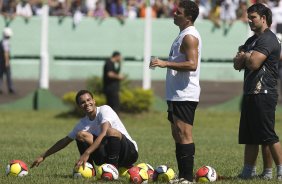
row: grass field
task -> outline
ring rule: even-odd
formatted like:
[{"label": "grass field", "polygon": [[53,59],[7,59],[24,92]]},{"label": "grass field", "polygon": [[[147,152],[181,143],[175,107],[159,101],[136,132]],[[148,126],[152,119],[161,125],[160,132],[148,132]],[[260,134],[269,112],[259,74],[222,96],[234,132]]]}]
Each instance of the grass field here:
[{"label": "grass field", "polygon": [[[72,170],[75,162],[79,157],[78,152],[74,143],[69,146],[60,152],[47,158],[39,167],[31,170],[28,176],[21,178],[9,177],[5,176],[5,168],[10,159],[21,159],[30,165],[35,158],[50,146],[57,140],[65,136],[72,128],[78,119],[73,117],[63,118],[58,112],[50,111],[39,112],[29,111],[0,111],[0,184],[11,183],[37,184],[50,183],[56,183],[60,184],[71,183],[92,183],[97,182],[92,179],[88,180],[80,179],[76,180],[72,178]],[[209,165],[215,168],[220,175],[235,177],[241,170],[243,158],[243,146],[237,144],[237,140],[239,112],[226,112],[199,110],[196,115],[194,130],[194,139],[196,146],[195,169],[203,165]],[[169,125],[166,119],[166,113],[153,112],[136,115],[122,114],[121,117],[132,137],[137,141],[139,148],[139,159],[137,163],[146,162],[155,167],[162,164],[167,164],[176,170],[176,165],[174,155],[174,146],[170,132]],[[275,180],[267,182],[258,180],[244,181],[236,179],[219,181],[216,183],[276,183]],[[277,114],[277,133],[282,136],[282,115]],[[258,162],[258,172],[261,172],[262,161],[260,156]],[[112,183],[126,183],[122,179],[118,182]]]}]

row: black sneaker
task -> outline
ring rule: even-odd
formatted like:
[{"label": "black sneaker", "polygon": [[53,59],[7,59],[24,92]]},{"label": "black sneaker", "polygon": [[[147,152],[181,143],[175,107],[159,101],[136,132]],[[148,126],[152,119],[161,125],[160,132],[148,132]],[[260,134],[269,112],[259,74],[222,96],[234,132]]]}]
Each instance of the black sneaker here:
[{"label": "black sneaker", "polygon": [[15,91],[13,89],[9,89],[9,94],[15,94]]}]

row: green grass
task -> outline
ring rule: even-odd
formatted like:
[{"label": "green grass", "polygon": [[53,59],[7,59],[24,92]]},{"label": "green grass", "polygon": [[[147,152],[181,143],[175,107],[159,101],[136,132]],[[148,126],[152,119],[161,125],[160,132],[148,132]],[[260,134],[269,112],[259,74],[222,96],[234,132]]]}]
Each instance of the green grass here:
[{"label": "green grass", "polygon": [[[30,165],[35,158],[59,139],[65,136],[79,119],[73,117],[65,118],[60,117],[58,112],[48,111],[41,111],[37,112],[33,111],[5,111],[1,110],[0,115],[0,183],[18,183],[31,184],[56,183],[60,184],[71,183],[94,183],[93,179],[88,180],[84,179],[72,180],[72,170],[75,162],[79,157],[75,142],[60,152],[47,158],[38,168],[31,169],[28,176],[21,178],[9,177],[5,176],[5,168],[8,162],[13,159],[21,159]],[[199,110],[196,115],[194,130],[194,140],[196,144],[195,169],[203,165],[209,165],[215,168],[218,173],[225,176],[234,177],[240,172],[243,162],[243,146],[237,143],[239,112],[227,112]],[[166,118],[166,113],[151,112],[137,115],[122,114],[121,117],[132,137],[137,141],[139,148],[139,159],[137,163],[146,162],[155,167],[162,164],[166,164],[177,170],[174,154],[174,144],[170,132],[169,124]],[[257,180],[245,181],[235,179],[231,180],[223,180],[216,183],[275,183],[275,180],[269,182]],[[276,126],[278,135],[282,134],[282,115],[277,114],[277,124]],[[262,170],[261,155],[258,159],[258,173]],[[121,180],[113,183],[124,183],[125,181]]]}]

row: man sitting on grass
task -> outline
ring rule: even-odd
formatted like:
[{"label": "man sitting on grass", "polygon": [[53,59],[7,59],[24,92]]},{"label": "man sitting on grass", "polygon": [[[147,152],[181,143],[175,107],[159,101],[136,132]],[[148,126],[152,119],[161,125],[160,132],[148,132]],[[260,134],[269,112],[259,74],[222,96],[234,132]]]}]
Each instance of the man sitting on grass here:
[{"label": "man sitting on grass", "polygon": [[93,161],[97,166],[106,163],[112,164],[118,167],[128,167],[134,164],[138,158],[138,150],[136,142],[131,138],[123,124],[116,113],[109,106],[105,105],[96,108],[92,93],[86,90],[80,90],[76,96],[76,103],[86,115],[85,117],[81,119],[71,132],[65,137],[61,139],[36,159],[33,163],[31,167],[38,166],[47,157],[66,147],[70,143],[75,139],[81,156],[75,165],[79,166],[85,164],[87,161],[93,164]]}]

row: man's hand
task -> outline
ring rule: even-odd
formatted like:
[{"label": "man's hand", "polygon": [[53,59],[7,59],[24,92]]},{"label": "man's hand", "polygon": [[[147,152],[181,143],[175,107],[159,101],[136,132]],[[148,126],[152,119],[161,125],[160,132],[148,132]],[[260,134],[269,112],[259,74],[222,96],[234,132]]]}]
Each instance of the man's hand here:
[{"label": "man's hand", "polygon": [[118,74],[118,79],[120,80],[124,80],[125,78],[126,77],[122,74]]},{"label": "man's hand", "polygon": [[44,158],[41,156],[39,157],[32,163],[31,168],[35,167],[34,166],[38,167],[40,163],[44,161]]},{"label": "man's hand", "polygon": [[5,67],[8,68],[10,67],[10,63],[9,62],[5,62]]},{"label": "man's hand", "polygon": [[86,152],[85,152],[81,155],[80,159],[76,162],[75,168],[76,166],[77,168],[82,165],[84,169],[85,165],[85,164],[89,158],[89,154]]},{"label": "man's hand", "polygon": [[234,58],[233,57],[234,69],[236,70],[240,70],[244,68],[245,68],[245,52],[238,52]]},{"label": "man's hand", "polygon": [[167,67],[167,61],[164,61],[159,59],[155,59],[151,61],[153,62],[150,63],[150,67],[158,67],[163,68]]}]

